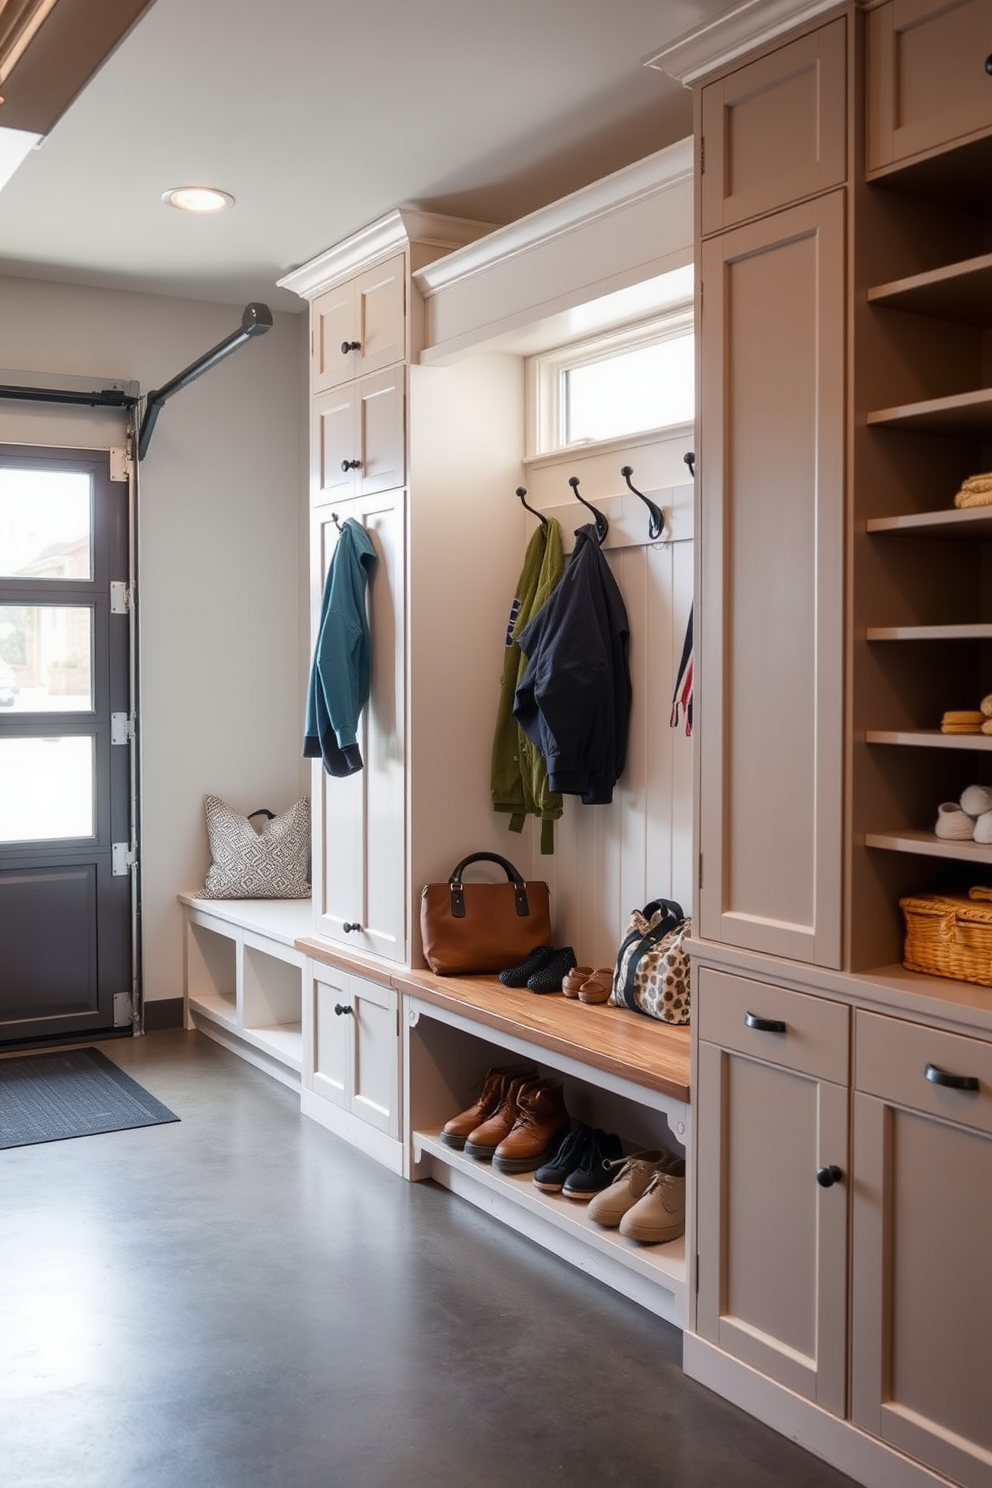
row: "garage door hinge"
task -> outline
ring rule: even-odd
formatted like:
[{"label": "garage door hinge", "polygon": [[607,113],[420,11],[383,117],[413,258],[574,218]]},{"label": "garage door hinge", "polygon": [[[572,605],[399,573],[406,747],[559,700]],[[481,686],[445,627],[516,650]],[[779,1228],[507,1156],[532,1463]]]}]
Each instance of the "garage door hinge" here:
[{"label": "garage door hinge", "polygon": [[133,741],[135,736],[134,719],[125,712],[112,712],[111,717],[111,745],[125,745]]},{"label": "garage door hinge", "polygon": [[114,1028],[131,1026],[133,1019],[133,1001],[131,992],[114,994]]},{"label": "garage door hinge", "polygon": [[116,482],[127,482],[131,472],[131,461],[126,450],[122,448],[111,448],[109,452],[110,462],[110,480]]},{"label": "garage door hinge", "polygon": [[125,876],[136,864],[136,854],[129,842],[117,842],[112,844],[112,876]]},{"label": "garage door hinge", "polygon": [[132,590],[126,581],[110,581],[110,608],[112,614],[126,614],[130,612],[132,605]]}]

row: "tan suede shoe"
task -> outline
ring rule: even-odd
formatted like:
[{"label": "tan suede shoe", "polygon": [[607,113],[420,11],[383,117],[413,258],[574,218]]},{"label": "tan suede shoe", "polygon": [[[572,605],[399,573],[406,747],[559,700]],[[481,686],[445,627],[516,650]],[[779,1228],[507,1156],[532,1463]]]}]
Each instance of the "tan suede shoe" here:
[{"label": "tan suede shoe", "polygon": [[504,1088],[503,1097],[496,1111],[471,1131],[463,1143],[465,1155],[477,1159],[488,1160],[493,1157],[499,1144],[507,1137],[515,1124],[518,1116],[517,1098],[520,1092],[536,1084],[536,1080],[518,1078],[509,1079]]},{"label": "tan suede shoe", "polygon": [[619,1232],[626,1237],[647,1244],[665,1243],[681,1236],[685,1228],[685,1161],[677,1161],[664,1170],[655,1173],[643,1195],[622,1217],[619,1224]]},{"label": "tan suede shoe", "polygon": [[474,1130],[498,1112],[506,1096],[509,1083],[514,1079],[525,1079],[535,1081],[539,1078],[538,1071],[527,1064],[492,1068],[486,1072],[478,1100],[471,1106],[448,1120],[440,1133],[440,1140],[447,1145],[458,1150],[463,1149],[467,1138]]},{"label": "tan suede shoe", "polygon": [[677,1160],[663,1148],[635,1153],[615,1165],[617,1170],[611,1186],[597,1194],[590,1202],[587,1212],[590,1219],[606,1228],[617,1228],[624,1214],[643,1196],[655,1174]]},{"label": "tan suede shoe", "polygon": [[555,1151],[563,1134],[570,1126],[570,1117],[565,1106],[561,1082],[545,1080],[520,1090],[517,1097],[517,1119],[509,1133],[499,1144],[493,1156],[493,1167],[501,1172],[509,1174],[533,1171],[546,1162]]}]

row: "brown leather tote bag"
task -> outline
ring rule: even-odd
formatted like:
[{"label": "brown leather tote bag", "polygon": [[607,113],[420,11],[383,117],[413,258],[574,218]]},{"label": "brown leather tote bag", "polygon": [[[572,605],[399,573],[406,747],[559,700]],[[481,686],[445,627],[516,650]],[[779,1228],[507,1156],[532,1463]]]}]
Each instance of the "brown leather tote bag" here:
[{"label": "brown leather tote bag", "polygon": [[[431,970],[440,975],[489,975],[520,964],[536,946],[551,944],[550,897],[546,881],[525,882],[512,863],[498,855],[482,852],[468,855],[457,864],[446,883],[430,883],[422,890],[420,922],[424,956]],[[483,861],[495,863],[506,873],[506,883],[463,883],[462,876],[467,865]]]}]

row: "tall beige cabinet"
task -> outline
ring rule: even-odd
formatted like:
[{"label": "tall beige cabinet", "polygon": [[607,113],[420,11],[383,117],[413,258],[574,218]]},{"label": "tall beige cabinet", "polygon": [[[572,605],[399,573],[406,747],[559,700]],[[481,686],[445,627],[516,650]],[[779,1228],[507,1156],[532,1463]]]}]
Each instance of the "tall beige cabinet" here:
[{"label": "tall beige cabinet", "polygon": [[992,737],[941,733],[944,710],[975,708],[992,689],[992,524],[984,509],[956,510],[952,501],[963,476],[992,470],[992,191],[992,0],[900,0],[794,7],[758,0],[678,42],[652,61],[694,88],[696,125],[699,357],[697,614],[699,618],[697,836],[701,888],[694,946],[694,1098],[697,1306],[684,1351],[687,1370],[867,1484],[992,1486],[992,1293],[986,1275],[992,1236],[992,987],[903,968],[903,896],[992,881],[992,845],[936,836],[937,806],[992,778]]}]

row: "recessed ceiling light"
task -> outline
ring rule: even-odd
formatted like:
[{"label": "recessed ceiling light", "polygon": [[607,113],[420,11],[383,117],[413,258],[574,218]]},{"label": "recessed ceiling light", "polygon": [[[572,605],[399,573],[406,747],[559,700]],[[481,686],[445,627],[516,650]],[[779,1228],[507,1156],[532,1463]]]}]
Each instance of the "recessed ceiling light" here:
[{"label": "recessed ceiling light", "polygon": [[221,211],[233,206],[236,202],[233,196],[219,189],[199,186],[186,186],[172,189],[163,193],[162,198],[163,202],[179,210],[194,213],[212,213]]}]

